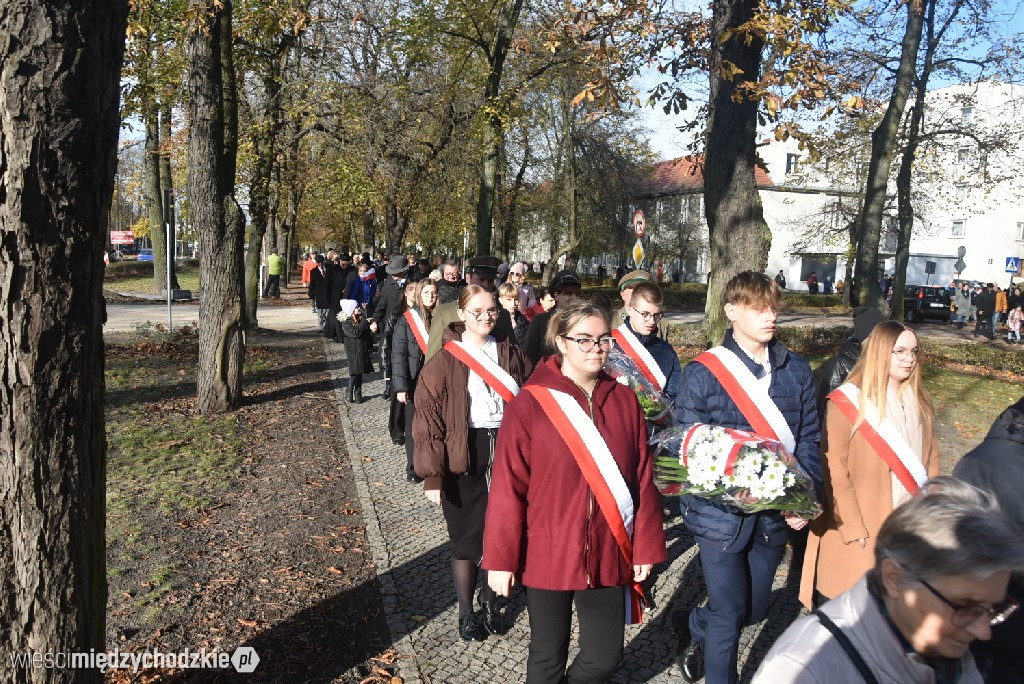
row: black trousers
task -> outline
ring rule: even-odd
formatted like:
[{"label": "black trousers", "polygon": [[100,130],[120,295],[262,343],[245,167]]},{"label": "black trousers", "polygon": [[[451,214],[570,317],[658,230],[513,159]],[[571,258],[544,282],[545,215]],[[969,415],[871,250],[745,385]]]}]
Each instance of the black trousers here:
[{"label": "black trousers", "polygon": [[414,475],[414,443],[412,433],[412,428],[415,414],[415,410],[412,395],[407,392],[407,400],[404,405],[404,422],[405,446],[407,457],[407,462],[406,471],[407,475]]},{"label": "black trousers", "polygon": [[[625,587],[619,586],[575,591],[555,591],[527,587],[526,597],[531,633],[526,684],[554,684],[565,680],[574,684],[606,683],[615,672],[622,658],[625,620]],[[578,616],[580,651],[566,673],[566,667],[570,637],[572,609],[574,602]]]}]

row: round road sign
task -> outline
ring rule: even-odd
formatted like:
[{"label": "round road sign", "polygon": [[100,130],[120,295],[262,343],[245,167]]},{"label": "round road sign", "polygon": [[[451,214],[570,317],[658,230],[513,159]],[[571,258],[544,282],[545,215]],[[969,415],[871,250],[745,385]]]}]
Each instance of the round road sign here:
[{"label": "round road sign", "polygon": [[633,230],[638,238],[643,237],[646,231],[646,220],[643,211],[638,209],[634,213],[632,221]]}]

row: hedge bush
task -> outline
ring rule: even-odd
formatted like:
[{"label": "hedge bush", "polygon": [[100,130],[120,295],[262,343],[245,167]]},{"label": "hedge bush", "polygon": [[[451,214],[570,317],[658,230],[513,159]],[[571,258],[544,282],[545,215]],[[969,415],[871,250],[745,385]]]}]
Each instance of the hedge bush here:
[{"label": "hedge bush", "polygon": [[106,267],[104,275],[104,280],[116,280],[144,276],[153,277],[154,271],[154,262],[126,261],[110,262]]},{"label": "hedge bush", "polygon": [[[924,363],[947,367],[973,367],[995,372],[1006,372],[1024,376],[1024,352],[1017,346],[978,344],[923,337],[919,340],[923,351]],[[806,357],[823,357],[830,358],[837,353],[842,342],[854,332],[853,326],[783,326],[778,329],[777,338],[787,347]],[[670,324],[668,331],[668,341],[673,345],[688,348],[703,348],[704,342],[702,327],[700,323]],[[971,368],[960,368],[970,373]]]}]

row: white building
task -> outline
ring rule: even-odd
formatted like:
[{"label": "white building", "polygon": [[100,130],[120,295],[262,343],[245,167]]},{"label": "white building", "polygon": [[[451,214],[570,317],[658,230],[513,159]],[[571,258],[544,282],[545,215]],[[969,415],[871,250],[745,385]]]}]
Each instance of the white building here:
[{"label": "white building", "polygon": [[[907,284],[948,284],[953,278],[1007,284],[1006,262],[1012,257],[1024,262],[1024,132],[1024,86],[985,82],[937,89],[928,93],[925,132],[946,131],[920,146],[913,183],[915,219],[907,277]],[[758,169],[755,177],[772,240],[766,273],[784,272],[789,289],[806,289],[805,279],[813,270],[821,283],[827,275],[834,282],[845,278],[849,239],[847,228],[859,211],[871,140],[865,135],[862,141],[852,137],[840,141],[847,146],[829,162],[807,163],[808,153],[794,140],[765,139],[758,150],[768,170]],[[684,281],[705,281],[708,269],[707,228],[703,210],[703,179],[693,158],[682,157],[655,164],[650,178],[629,209],[644,209],[651,238],[659,243],[661,252],[680,256],[647,266],[668,280],[676,270]],[[890,206],[879,249],[881,272],[895,271],[896,225],[895,184],[890,184]],[[598,264],[630,266],[625,255],[606,255],[581,260],[581,270],[592,273]],[[540,241],[527,239],[520,242],[521,250],[541,260],[550,253]],[[956,269],[960,249],[965,249],[962,273]],[[900,162],[895,158],[893,177]]]},{"label": "white building", "polygon": [[[954,278],[1008,284],[1007,260],[1024,258],[1024,140],[1024,86],[985,82],[975,85],[959,85],[930,91],[926,101],[925,132],[947,131],[928,140],[919,150],[913,181],[915,218],[907,274],[907,284],[947,284]],[[848,214],[839,206],[859,208],[858,178],[863,178],[863,162],[852,161],[845,176],[819,168],[803,168],[801,163],[807,156],[794,141],[783,143],[767,141],[761,152],[775,185],[770,192],[761,191],[765,215],[774,235],[768,273],[784,269],[791,288],[814,269],[821,280],[823,270],[834,278],[844,276],[846,246],[838,235]],[[880,247],[880,266],[889,274],[895,270],[895,202]],[[808,226],[819,226],[819,240],[808,234]],[[962,272],[957,268],[960,249],[964,251]],[[865,140],[864,151],[870,153],[870,142]],[[849,177],[849,182],[834,180]]]}]

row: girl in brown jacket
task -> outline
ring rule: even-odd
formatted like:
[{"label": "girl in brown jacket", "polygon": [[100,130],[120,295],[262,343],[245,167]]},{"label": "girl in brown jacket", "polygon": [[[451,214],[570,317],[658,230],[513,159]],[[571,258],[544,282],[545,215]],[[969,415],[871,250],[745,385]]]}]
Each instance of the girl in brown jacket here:
[{"label": "girl in brown jacket", "polygon": [[459,606],[459,633],[465,641],[478,641],[503,631],[502,615],[484,574],[480,597],[483,619],[473,611],[473,600],[482,552],[484,523],[495,440],[505,406],[529,375],[529,366],[518,346],[506,338],[497,339],[492,334],[499,312],[494,294],[478,285],[468,285],[460,294],[457,313],[461,323],[452,323],[444,331],[444,346],[428,360],[421,372],[414,396],[415,416],[413,426],[415,472],[424,479],[425,494],[430,501],[441,505],[451,541],[453,575]]},{"label": "girl in brown jacket", "polygon": [[812,523],[803,568],[799,600],[811,608],[816,592],[828,600],[851,588],[874,564],[874,542],[881,525],[893,508],[917,493],[918,488],[925,480],[938,474],[939,458],[933,427],[934,409],[923,385],[918,340],[915,332],[899,321],[886,321],[875,327],[865,343],[863,353],[844,384],[829,395],[821,444],[826,512]]}]

